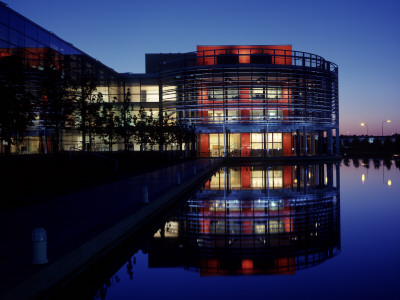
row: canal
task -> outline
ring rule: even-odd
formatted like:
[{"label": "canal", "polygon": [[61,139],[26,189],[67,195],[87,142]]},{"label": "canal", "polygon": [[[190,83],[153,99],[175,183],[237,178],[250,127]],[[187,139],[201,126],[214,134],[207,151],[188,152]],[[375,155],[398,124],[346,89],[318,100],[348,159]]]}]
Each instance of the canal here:
[{"label": "canal", "polygon": [[118,299],[236,299],[250,298],[294,299],[396,299],[400,291],[399,281],[400,257],[400,166],[399,161],[365,160],[354,159],[335,163],[278,165],[272,164],[232,165],[223,167],[177,207],[166,212],[164,219],[150,226],[127,242],[60,291],[55,298]]}]

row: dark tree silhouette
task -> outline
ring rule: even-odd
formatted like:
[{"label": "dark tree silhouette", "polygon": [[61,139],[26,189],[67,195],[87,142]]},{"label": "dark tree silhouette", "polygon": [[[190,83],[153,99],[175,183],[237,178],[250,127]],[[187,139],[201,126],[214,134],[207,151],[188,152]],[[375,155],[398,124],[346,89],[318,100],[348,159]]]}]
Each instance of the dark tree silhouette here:
[{"label": "dark tree silhouette", "polygon": [[19,149],[19,144],[23,141],[27,128],[32,125],[36,115],[34,112],[34,108],[38,97],[26,90],[25,83],[25,78],[24,65],[20,57],[14,55],[12,56],[4,57],[0,59],[0,99],[0,140],[7,142],[6,154],[10,154],[10,149],[12,144],[16,145]]},{"label": "dark tree silhouette", "polygon": [[[82,132],[82,151],[93,151],[93,144],[96,132],[99,131],[97,127],[99,123],[99,111],[103,102],[103,96],[100,92],[96,94],[95,91],[97,90],[96,85],[95,79],[91,76],[86,76],[81,79],[81,97],[76,99],[75,103],[76,107],[76,119],[77,129]],[[86,140],[88,135],[88,141]]]},{"label": "dark tree silhouette", "polygon": [[72,87],[65,76],[64,68],[61,61],[55,59],[55,55],[50,49],[47,54],[46,63],[44,70],[44,77],[42,89],[41,100],[39,106],[41,117],[41,124],[48,133],[51,129],[54,133],[52,146],[55,153],[60,152],[60,144],[62,137],[62,131],[65,127],[66,124],[73,125],[74,122],[73,115],[75,108],[73,101],[73,96],[70,91],[71,91]]}]

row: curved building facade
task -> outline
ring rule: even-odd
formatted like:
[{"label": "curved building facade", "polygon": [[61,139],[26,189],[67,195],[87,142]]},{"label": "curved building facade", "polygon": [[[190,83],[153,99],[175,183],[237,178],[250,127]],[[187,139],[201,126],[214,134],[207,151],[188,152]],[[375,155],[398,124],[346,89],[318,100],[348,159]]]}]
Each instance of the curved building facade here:
[{"label": "curved building facade", "polygon": [[[284,46],[198,46],[196,52],[183,54],[161,62],[159,66],[161,103],[163,108],[168,114],[195,126],[197,135],[197,152],[199,156],[219,157],[224,156],[255,156],[260,157],[281,156],[331,155],[338,154],[339,111],[338,106],[338,66],[317,55],[293,50],[291,46]],[[336,136],[336,146],[332,136]]]},{"label": "curved building facade", "polygon": [[294,274],[299,270],[316,266],[340,254],[341,248],[340,223],[340,172],[339,165],[327,164],[310,165],[306,164],[292,165],[258,165],[224,166],[209,179],[200,190],[188,199],[178,214],[167,222],[155,234],[149,245],[149,267],[182,266],[186,269],[199,272],[203,276],[218,275]]}]

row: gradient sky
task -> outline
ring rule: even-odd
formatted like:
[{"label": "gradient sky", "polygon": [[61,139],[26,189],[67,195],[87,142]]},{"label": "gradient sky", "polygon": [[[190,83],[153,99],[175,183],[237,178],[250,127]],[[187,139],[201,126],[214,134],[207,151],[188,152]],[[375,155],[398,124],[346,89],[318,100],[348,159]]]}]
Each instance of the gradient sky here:
[{"label": "gradient sky", "polygon": [[365,127],[360,126],[361,121],[368,124],[369,134],[381,135],[382,121],[389,119],[393,122],[384,124],[384,134],[400,133],[400,14],[400,0],[355,0],[273,1],[263,0],[241,1],[233,0],[229,1],[207,0],[198,1],[150,0],[71,0],[67,1],[55,0],[3,0],[13,9],[119,72],[145,73],[145,53],[191,52],[196,50],[196,45],[267,45],[292,44],[294,50],[303,51],[317,54],[339,65],[340,134],[365,134]]}]

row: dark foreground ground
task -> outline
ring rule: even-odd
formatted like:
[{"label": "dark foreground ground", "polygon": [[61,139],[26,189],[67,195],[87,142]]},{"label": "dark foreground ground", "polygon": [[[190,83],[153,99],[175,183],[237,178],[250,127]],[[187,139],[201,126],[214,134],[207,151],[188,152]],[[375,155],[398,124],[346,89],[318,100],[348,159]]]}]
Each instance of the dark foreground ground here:
[{"label": "dark foreground ground", "polygon": [[[42,202],[61,195],[70,193],[133,176],[188,160],[181,158],[175,153],[144,152],[112,153],[93,153],[95,154],[76,152],[72,153],[71,158],[69,151],[60,154],[44,155],[28,155],[0,156],[0,164],[1,172],[0,187],[3,192],[0,202],[0,207],[10,207]],[[118,163],[118,172],[116,171],[116,159]]]}]

